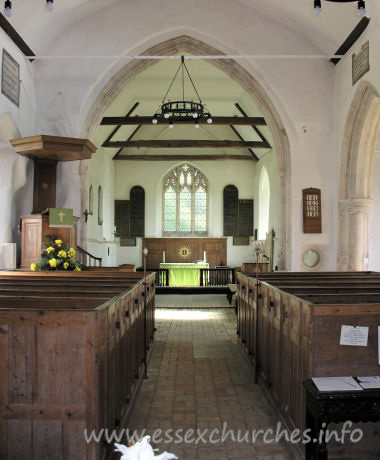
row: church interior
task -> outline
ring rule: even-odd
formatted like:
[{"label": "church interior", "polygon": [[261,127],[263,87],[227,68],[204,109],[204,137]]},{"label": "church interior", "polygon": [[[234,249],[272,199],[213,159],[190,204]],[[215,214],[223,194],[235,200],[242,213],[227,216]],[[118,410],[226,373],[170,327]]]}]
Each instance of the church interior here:
[{"label": "church interior", "polygon": [[380,215],[380,95],[380,3],[376,0],[106,0],[8,0],[0,2],[0,348],[0,459],[98,460],[131,459],[235,460],[341,459],[364,460],[380,458],[380,233],[377,227]]}]

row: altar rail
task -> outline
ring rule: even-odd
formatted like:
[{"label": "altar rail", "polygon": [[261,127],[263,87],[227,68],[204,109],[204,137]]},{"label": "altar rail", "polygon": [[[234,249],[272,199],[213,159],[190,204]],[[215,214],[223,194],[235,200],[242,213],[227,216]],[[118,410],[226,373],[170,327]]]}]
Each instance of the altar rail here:
[{"label": "altar rail", "polygon": [[85,443],[84,431],[107,429],[111,432],[127,425],[132,406],[144,374],[148,350],[154,334],[154,274],[147,275],[146,281],[140,273],[122,273],[110,270],[77,273],[47,272],[26,273],[20,272],[0,273],[0,395],[0,459],[32,459],[97,460],[106,458],[112,449],[103,439],[98,443]]},{"label": "altar rail", "polygon": [[218,268],[212,269],[200,269],[200,286],[226,286],[229,284],[235,284],[235,272],[233,268]]},{"label": "altar rail", "polygon": [[[235,284],[235,270],[232,268],[216,268],[214,269],[200,269],[200,287],[209,286],[226,286],[229,284]],[[155,285],[158,287],[162,287],[169,286],[169,269],[163,269],[148,269],[147,272],[155,272]],[[136,271],[140,272],[143,270],[139,267]]]},{"label": "altar rail", "polygon": [[[151,272],[155,273],[155,286],[161,287],[168,286],[169,286],[169,270],[167,269],[160,269],[162,268],[154,269],[150,268],[146,270],[148,271],[146,272],[151,273]],[[140,267],[136,269],[136,272],[140,272],[139,273],[143,272],[143,268]]]}]

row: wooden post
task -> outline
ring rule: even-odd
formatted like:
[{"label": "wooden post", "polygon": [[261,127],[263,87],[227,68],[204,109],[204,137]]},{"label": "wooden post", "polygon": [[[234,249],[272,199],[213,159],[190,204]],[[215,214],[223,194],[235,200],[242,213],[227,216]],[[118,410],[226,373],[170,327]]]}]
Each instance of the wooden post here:
[{"label": "wooden post", "polygon": [[144,284],[143,282],[144,288],[144,378],[146,379],[148,378],[147,373],[147,293],[146,272],[146,258],[148,253],[148,249],[144,247],[143,254],[144,280]]},{"label": "wooden post", "polygon": [[255,339],[256,344],[255,348],[256,350],[255,365],[255,378],[254,383],[256,384],[258,383],[259,363],[259,341],[258,337],[259,327],[259,297],[258,293],[259,281],[258,277],[259,265],[259,255],[261,251],[260,247],[258,245],[255,249],[256,257],[256,316]]}]

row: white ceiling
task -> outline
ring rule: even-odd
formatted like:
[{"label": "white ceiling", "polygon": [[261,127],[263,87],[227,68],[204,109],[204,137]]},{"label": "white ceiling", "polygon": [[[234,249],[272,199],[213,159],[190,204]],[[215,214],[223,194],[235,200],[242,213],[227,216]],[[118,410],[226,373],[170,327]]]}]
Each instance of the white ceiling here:
[{"label": "white ceiling", "polygon": [[[320,17],[316,18],[313,13],[313,0],[234,0],[235,4],[239,3],[254,10],[255,14],[269,18],[288,27],[292,30],[306,37],[309,41],[314,42],[324,53],[333,53],[342,43],[360,19],[356,14],[357,8],[356,3],[340,4],[329,2],[322,0],[322,13]],[[55,8],[53,12],[49,12],[43,7],[45,0],[12,0],[14,12],[9,21],[20,34],[37,55],[43,51],[47,43],[67,32],[70,27],[76,25],[81,28],[81,22],[89,16],[94,15],[117,4],[124,6],[130,0],[54,0]],[[367,10],[371,10],[371,0],[366,0]],[[178,7],[181,8],[181,0],[178,0]],[[114,8],[115,14],[119,13],[118,8]],[[372,9],[380,7],[373,4]],[[105,27],[112,26],[105,23]]]},{"label": "white ceiling", "polygon": [[[69,34],[81,31],[84,22],[90,15],[97,15],[97,24],[102,24],[103,33],[107,36],[107,30],[113,26],[112,18],[118,14],[125,14],[126,8],[131,0],[54,0],[55,8],[51,13],[44,8],[45,0],[13,0],[14,12],[9,21],[37,55],[43,55],[48,45],[54,48],[54,40],[66,39]],[[220,5],[221,9],[230,5],[229,1],[233,2],[234,8],[252,8],[253,17],[264,17],[270,20],[275,28],[277,23],[288,28],[312,44],[324,54],[332,54],[336,51],[359,21],[356,3],[338,4],[322,0],[322,15],[316,18],[313,13],[313,0],[224,0]],[[250,116],[261,116],[256,104],[241,87],[224,73],[205,61],[193,60],[186,62],[203,102],[214,116],[242,116],[235,106],[237,101]],[[136,101],[141,103],[134,114],[151,116],[157,109],[179,64],[177,60],[159,61],[141,74],[123,90],[107,109],[105,116],[124,116]],[[182,138],[207,139],[238,139],[230,127],[210,126],[201,127],[198,131],[192,127],[184,127],[170,130],[165,126],[146,126],[141,128],[135,139]],[[261,140],[250,126],[236,127],[241,136],[246,140]],[[99,126],[95,142],[99,147],[115,127]],[[113,140],[126,140],[136,127],[122,127]],[[182,98],[178,83],[169,96],[172,100]],[[151,149],[125,149],[122,153],[152,153]],[[272,146],[273,141],[267,127],[259,127],[260,130]],[[269,150],[261,149],[253,149],[260,159]],[[185,0],[177,0],[172,4],[179,8],[184,6]],[[248,150],[234,149],[235,154],[250,154]],[[99,20],[107,7],[107,22]],[[366,0],[366,8],[371,12],[371,0]],[[378,3],[372,7],[378,15],[380,11]],[[186,0],[187,9],[192,9],[191,0]],[[114,155],[116,150],[111,148],[108,155]],[[139,7],[144,8],[144,0],[140,0]],[[194,94],[190,94],[190,99],[196,99]],[[96,30],[98,36],[102,31]]]}]

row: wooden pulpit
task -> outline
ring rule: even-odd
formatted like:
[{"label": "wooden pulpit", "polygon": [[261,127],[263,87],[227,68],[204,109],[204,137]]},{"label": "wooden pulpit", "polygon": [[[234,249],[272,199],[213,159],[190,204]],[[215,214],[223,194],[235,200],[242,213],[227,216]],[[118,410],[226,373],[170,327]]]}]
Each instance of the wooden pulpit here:
[{"label": "wooden pulpit", "polygon": [[57,165],[59,161],[72,161],[90,159],[92,154],[96,151],[96,147],[87,139],[71,138],[43,135],[29,137],[16,139],[10,141],[16,152],[33,160],[34,168],[33,210],[31,215],[21,217],[21,268],[29,268],[31,263],[39,260],[41,253],[41,243],[45,241],[47,235],[53,235],[61,239],[66,243],[76,248],[77,238],[77,223],[79,218],[73,218],[73,228],[49,227],[48,209],[56,207],[56,177]]}]

